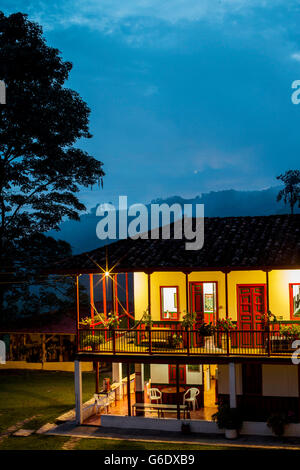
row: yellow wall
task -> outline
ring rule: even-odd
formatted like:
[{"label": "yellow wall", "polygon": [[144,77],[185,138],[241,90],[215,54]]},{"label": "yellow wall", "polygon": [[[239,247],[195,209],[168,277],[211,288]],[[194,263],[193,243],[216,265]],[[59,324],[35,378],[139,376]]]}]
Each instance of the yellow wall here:
[{"label": "yellow wall", "polygon": [[300,270],[274,270],[269,273],[269,281],[270,303],[270,311],[275,314],[278,320],[290,320],[290,310],[289,287],[289,283],[300,283]]},{"label": "yellow wall", "polygon": [[[289,283],[300,283],[300,270],[274,270],[269,273],[269,291],[270,309],[273,314],[275,314],[278,320],[290,320]],[[185,274],[178,272],[154,272],[151,276],[151,307],[152,319],[155,321],[160,320],[160,286],[178,286],[179,290],[179,303],[180,321],[186,309],[186,293]],[[258,270],[256,271],[233,271],[228,274],[228,311],[229,315],[233,320],[237,320],[237,284],[266,284],[266,273]],[[189,282],[217,282],[219,318],[225,318],[225,274],[219,271],[212,271],[210,272],[192,272],[189,276]],[[134,285],[135,317],[137,320],[141,318],[148,305],[148,292],[147,275],[144,273],[134,273]]]}]

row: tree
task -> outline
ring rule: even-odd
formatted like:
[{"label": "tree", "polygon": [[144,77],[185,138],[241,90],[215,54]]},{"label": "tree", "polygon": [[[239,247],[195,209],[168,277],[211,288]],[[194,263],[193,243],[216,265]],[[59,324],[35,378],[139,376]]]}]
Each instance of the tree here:
[{"label": "tree", "polygon": [[[79,188],[102,184],[103,170],[102,163],[75,145],[78,139],[92,137],[89,131],[89,109],[78,93],[64,86],[72,67],[72,63],[63,61],[58,50],[47,45],[39,25],[28,20],[27,15],[18,13],[6,16],[0,11],[0,79],[6,83],[6,105],[0,105],[0,274],[6,272],[5,279],[9,279],[16,273],[16,266],[22,265],[25,270],[27,261],[24,257],[24,245],[29,253],[35,250],[36,242],[41,256],[46,251],[45,261],[49,262],[49,251],[47,247],[52,246],[52,258],[66,255],[69,250],[65,245],[57,244],[57,249],[53,249],[54,241],[42,234],[52,229],[58,230],[60,222],[65,218],[78,220],[80,212],[86,208],[78,198]],[[5,289],[1,283],[0,292],[0,308],[4,306]]]},{"label": "tree", "polygon": [[298,207],[300,207],[300,170],[289,170],[284,173],[285,174],[281,174],[276,178],[284,183],[284,188],[280,190],[277,196],[277,201],[283,200],[285,204],[289,204],[292,215],[294,212],[294,207],[298,201]]}]

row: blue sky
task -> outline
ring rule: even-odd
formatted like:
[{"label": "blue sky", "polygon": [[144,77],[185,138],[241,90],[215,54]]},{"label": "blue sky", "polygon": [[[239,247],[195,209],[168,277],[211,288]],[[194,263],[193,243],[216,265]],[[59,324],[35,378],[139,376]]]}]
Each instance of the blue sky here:
[{"label": "blue sky", "polygon": [[80,146],[104,162],[105,173],[104,189],[84,190],[81,195],[88,208],[102,202],[115,201],[118,195],[128,195],[130,202],[147,202],[152,199],[174,195],[189,197],[212,190],[231,189],[261,189],[277,184],[275,176],[289,168],[299,168],[300,142],[300,107],[291,103],[291,83],[300,77],[300,6],[298,1],[286,0],[139,0],[70,0],[50,1],[2,0],[1,9],[7,14],[21,10],[42,25],[49,45],[59,48],[64,59],[72,61],[74,65],[68,85],[78,91],[91,107],[91,131],[94,139],[80,142]]}]

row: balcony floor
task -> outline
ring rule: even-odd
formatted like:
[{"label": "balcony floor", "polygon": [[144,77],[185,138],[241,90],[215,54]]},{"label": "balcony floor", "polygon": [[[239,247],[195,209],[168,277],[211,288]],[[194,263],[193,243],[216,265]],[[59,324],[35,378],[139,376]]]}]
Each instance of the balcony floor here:
[{"label": "balcony floor", "polygon": [[[215,403],[215,381],[213,378],[211,381],[211,388],[207,391],[204,392],[204,407],[190,412],[190,419],[204,420],[209,421],[213,413],[217,412],[217,407]],[[121,400],[116,402],[110,405],[107,415],[112,415],[127,416],[128,414],[127,395]],[[96,426],[101,426],[101,414],[106,414],[106,412],[104,411],[97,414],[91,416],[82,424]],[[157,412],[145,412],[145,417],[152,418],[157,418]],[[177,418],[176,413],[166,413],[165,418]],[[131,393],[131,406],[136,402],[135,393]],[[145,395],[145,403],[149,402],[145,387],[144,397]]]}]

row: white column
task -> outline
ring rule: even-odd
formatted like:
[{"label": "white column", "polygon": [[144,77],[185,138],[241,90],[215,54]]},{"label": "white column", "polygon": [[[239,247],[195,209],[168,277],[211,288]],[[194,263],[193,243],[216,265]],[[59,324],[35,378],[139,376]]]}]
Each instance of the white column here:
[{"label": "white column", "polygon": [[123,396],[122,374],[122,363],[113,363],[112,366],[112,383],[119,383],[120,385],[116,390],[116,400],[122,400]]},{"label": "white column", "polygon": [[74,370],[75,392],[75,410],[76,424],[80,425],[81,424],[82,424],[82,375],[81,365],[80,361],[76,360],[75,361]]},{"label": "white column", "polygon": [[237,407],[236,398],[236,376],[235,363],[229,363],[229,388],[230,404],[230,408],[235,408]]}]

